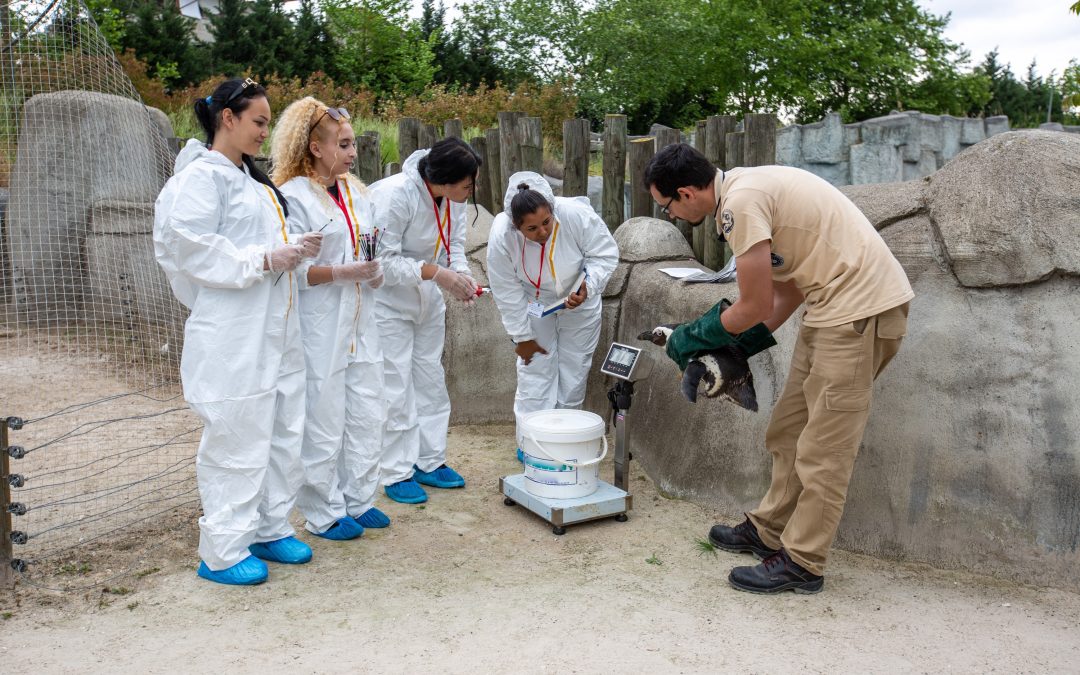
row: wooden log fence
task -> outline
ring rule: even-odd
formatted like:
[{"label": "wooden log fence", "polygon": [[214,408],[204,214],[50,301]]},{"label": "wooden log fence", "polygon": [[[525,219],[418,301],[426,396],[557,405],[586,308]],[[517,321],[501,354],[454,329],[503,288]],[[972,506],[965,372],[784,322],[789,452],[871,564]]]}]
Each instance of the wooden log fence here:
[{"label": "wooden log fence", "polygon": [[487,155],[487,140],[483,135],[471,139],[470,144],[482,160],[479,172],[476,178],[474,197],[476,203],[482,206],[491,213],[497,213],[492,203],[492,182],[489,175],[490,167],[486,159]]},{"label": "wooden log fence", "polygon": [[[693,228],[692,239],[691,243],[695,257],[704,264],[705,258],[705,243],[710,233],[716,230],[709,230],[713,220],[710,215],[698,226]],[[707,137],[707,120],[699,120],[695,126],[694,147],[700,152],[708,158]]]},{"label": "wooden log fence", "polygon": [[585,119],[564,120],[563,129],[563,151],[564,155],[563,196],[586,196],[588,192],[588,175],[590,155],[590,132],[589,121]]},{"label": "wooden log fence", "polygon": [[[706,119],[705,132],[705,155],[716,168],[726,169],[726,135],[734,131],[737,125],[737,117],[730,115],[712,116]],[[698,259],[707,267],[711,269],[721,269],[727,262],[727,248],[716,234],[715,221],[710,217],[702,227],[708,229],[703,231],[704,247],[703,256]]]},{"label": "wooden log fence", "polygon": [[517,120],[515,139],[520,149],[520,165],[518,170],[543,173],[543,143],[541,119],[537,117],[523,117]]},{"label": "wooden log fence", "polygon": [[418,137],[421,124],[419,118],[405,117],[398,120],[398,137],[399,163],[403,163],[408,157],[420,147]]},{"label": "wooden log fence", "polygon": [[356,139],[357,150],[356,173],[366,184],[370,184],[382,178],[381,146],[379,133],[375,131],[366,131]]},{"label": "wooden log fence", "polygon": [[628,156],[629,172],[631,177],[630,186],[630,217],[652,216],[654,202],[650,193],[643,185],[642,180],[646,166],[655,153],[656,141],[653,137],[644,137],[628,142]]},{"label": "wooden log fence", "polygon": [[489,176],[491,208],[489,210],[493,215],[501,212],[504,198],[506,183],[503,177],[501,162],[501,134],[498,127],[485,131],[485,137],[487,153],[485,159],[489,172]]},{"label": "wooden log fence", "polygon": [[[602,135],[602,183],[601,216],[612,232],[628,217],[646,216],[663,217],[648,191],[641,184],[646,164],[659,149],[683,140],[681,130],[658,127],[655,136],[631,137],[627,135],[627,118],[623,115],[606,115]],[[518,111],[498,112],[498,125],[471,139],[470,143],[484,161],[476,188],[476,202],[493,214],[501,211],[509,176],[520,170],[543,172],[543,140],[541,120]],[[741,130],[736,116],[728,115],[712,116],[695,124],[693,144],[715,166],[727,170],[739,166],[757,166],[775,163],[777,119],[774,114],[750,114],[743,118]],[[587,196],[592,141],[588,119],[571,119],[563,123],[563,196]],[[725,264],[727,250],[715,234],[715,223],[710,216],[700,227],[694,228],[679,220],[676,225],[691,244],[696,257],[709,268],[717,269]],[[399,162],[417,149],[432,146],[437,139],[437,127],[424,124],[417,118],[401,118],[398,123]],[[358,140],[358,172],[366,182],[379,173],[379,139],[375,132],[367,132]],[[443,123],[443,137],[462,137],[463,129],[461,119],[451,119]],[[382,174],[388,175],[401,170],[398,162],[383,165]]]},{"label": "wooden log fence", "polygon": [[500,158],[502,191],[506,190],[506,183],[512,174],[521,169],[521,149],[518,142],[517,127],[518,120],[524,117],[524,112],[509,111],[497,113],[500,144]]},{"label": "wooden log fence", "polygon": [[605,120],[603,141],[604,145],[603,166],[602,218],[613,233],[624,222],[625,210],[626,151],[627,137],[627,119],[625,115],[606,115]]},{"label": "wooden log fence", "polygon": [[436,143],[438,139],[436,127],[433,125],[421,124],[418,133],[418,149],[423,149],[430,148]]},{"label": "wooden log fence", "polygon": [[456,138],[463,139],[464,132],[463,129],[463,124],[461,119],[456,118],[454,119],[446,120],[444,123],[444,129],[443,138]]}]

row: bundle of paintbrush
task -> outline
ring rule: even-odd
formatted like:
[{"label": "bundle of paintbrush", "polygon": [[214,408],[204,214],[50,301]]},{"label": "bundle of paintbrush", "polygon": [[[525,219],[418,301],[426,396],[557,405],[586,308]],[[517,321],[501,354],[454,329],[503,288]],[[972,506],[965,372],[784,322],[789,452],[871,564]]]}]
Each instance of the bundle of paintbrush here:
[{"label": "bundle of paintbrush", "polygon": [[359,233],[358,244],[359,255],[366,261],[373,261],[377,255],[381,231],[376,227],[368,231],[363,231]]}]

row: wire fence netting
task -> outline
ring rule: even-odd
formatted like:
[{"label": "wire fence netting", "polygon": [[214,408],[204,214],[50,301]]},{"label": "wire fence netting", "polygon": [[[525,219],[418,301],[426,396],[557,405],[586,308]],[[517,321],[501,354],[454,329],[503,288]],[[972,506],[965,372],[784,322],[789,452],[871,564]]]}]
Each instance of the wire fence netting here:
[{"label": "wire fence netting", "polygon": [[28,582],[63,587],[85,586],[138,567],[141,554],[168,532],[192,523],[199,509],[193,464],[202,424],[185,406],[179,386],[178,367],[185,310],[175,300],[152,254],[153,202],[173,167],[169,119],[144,105],[81,0],[54,0],[50,2],[5,2],[0,8],[0,205],[3,209],[0,242],[0,417],[13,418],[8,425],[10,503],[14,565]]}]

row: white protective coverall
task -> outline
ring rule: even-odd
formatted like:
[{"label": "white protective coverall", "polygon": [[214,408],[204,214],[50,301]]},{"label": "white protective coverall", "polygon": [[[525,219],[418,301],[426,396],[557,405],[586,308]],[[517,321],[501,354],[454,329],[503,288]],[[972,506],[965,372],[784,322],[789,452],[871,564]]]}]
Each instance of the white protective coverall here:
[{"label": "white protective coverall", "polygon": [[[502,212],[496,216],[490,231],[487,256],[489,284],[507,332],[515,343],[534,340],[549,353],[535,355],[527,367],[522,359],[517,358],[517,386],[514,408],[519,446],[521,441],[521,423],[524,415],[540,410],[558,408],[580,408],[584,400],[587,379],[600,332],[603,291],[619,260],[618,248],[605,223],[592,209],[587,198],[555,198],[548,183],[536,172],[519,172],[510,177]],[[509,206],[521,182],[540,193],[552,207],[554,223],[546,244],[542,246],[526,239],[512,223]],[[585,269],[587,298],[580,306],[540,318],[528,316],[528,304],[536,300],[536,281],[540,279],[539,302],[546,307],[578,289],[569,288]]]},{"label": "white protective coverall", "polygon": [[221,154],[192,139],[178,156],[175,175],[166,183],[155,204],[154,248],[177,299],[191,310],[186,323],[181,372],[185,400],[203,420],[204,428],[196,459],[197,480],[204,514],[200,519],[200,556],[212,571],[227,569],[250,555],[247,546],[294,535],[288,519],[302,477],[299,461],[304,422],[305,368],[297,303],[296,272],[272,273],[264,270],[264,254],[288,242],[284,212],[273,192]]},{"label": "white protective coverall", "polygon": [[[421,280],[421,264],[430,262],[472,276],[464,254],[468,205],[443,199],[438,211],[441,229],[436,221],[434,201],[418,171],[419,160],[429,152],[425,149],[410,154],[399,173],[370,185],[377,223],[385,229],[380,256],[384,266],[385,284],[376,297],[376,316],[384,357],[385,381],[384,393],[388,408],[384,433],[380,483],[386,486],[412,477],[414,464],[429,473],[445,463],[450,404],[441,360],[445,336],[445,305],[442,292],[433,280]],[[446,215],[449,203],[449,223]]]},{"label": "white protective coverall", "polygon": [[385,411],[382,395],[381,351],[373,316],[375,291],[365,283],[309,285],[306,274],[312,265],[330,266],[358,260],[354,233],[372,230],[374,215],[365,185],[351,176],[346,180],[337,180],[337,188],[349,215],[349,221],[322,184],[305,177],[295,177],[280,187],[290,205],[290,224],[300,233],[322,231],[323,239],[319,257],[307,260],[297,271],[300,294],[299,309],[307,367],[307,410],[301,459],[305,477],[296,505],[304,513],[309,531],[323,533],[345,515],[358,516],[372,506],[377,485],[382,427]]}]

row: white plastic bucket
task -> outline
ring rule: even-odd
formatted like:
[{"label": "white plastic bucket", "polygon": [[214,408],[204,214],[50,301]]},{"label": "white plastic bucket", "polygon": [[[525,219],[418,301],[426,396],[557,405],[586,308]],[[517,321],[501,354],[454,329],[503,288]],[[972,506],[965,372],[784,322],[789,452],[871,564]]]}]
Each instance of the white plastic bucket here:
[{"label": "white plastic bucket", "polygon": [[539,497],[561,499],[585,497],[595,492],[599,486],[599,465],[608,451],[604,421],[600,416],[587,411],[567,409],[552,409],[529,413],[522,418],[521,427],[526,491]]}]

